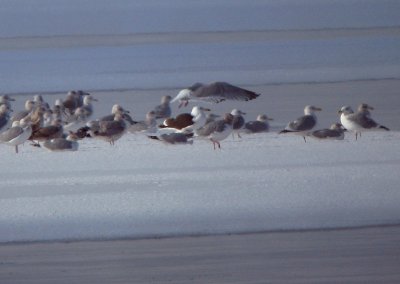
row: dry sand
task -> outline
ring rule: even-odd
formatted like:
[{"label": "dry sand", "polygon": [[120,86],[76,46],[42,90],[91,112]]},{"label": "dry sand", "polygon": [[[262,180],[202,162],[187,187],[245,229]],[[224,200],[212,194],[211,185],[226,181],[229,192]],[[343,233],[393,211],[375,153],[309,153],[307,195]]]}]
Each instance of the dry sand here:
[{"label": "dry sand", "polygon": [[279,232],[233,235],[193,237],[182,237],[159,239],[96,241],[12,244],[0,244],[0,283],[157,283],[314,283],[400,283],[400,226],[386,226],[338,230],[292,232]]}]

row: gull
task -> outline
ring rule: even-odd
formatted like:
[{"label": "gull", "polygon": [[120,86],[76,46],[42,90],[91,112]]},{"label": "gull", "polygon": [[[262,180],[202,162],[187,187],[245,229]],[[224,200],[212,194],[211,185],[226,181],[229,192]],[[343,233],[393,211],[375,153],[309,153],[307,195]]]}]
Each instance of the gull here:
[{"label": "gull", "polygon": [[0,131],[7,125],[10,118],[10,115],[9,115],[12,110],[6,105],[8,104],[1,104],[0,107]]},{"label": "gull", "polygon": [[126,121],[125,123],[124,118],[122,114],[117,113],[114,117],[114,121],[94,121],[95,123],[91,125],[93,137],[98,138],[104,140],[108,142],[112,145],[114,145],[115,141],[122,137],[125,132],[126,132],[127,128]]},{"label": "gull", "polygon": [[0,98],[0,105],[4,105],[3,104],[7,105],[8,108],[11,109],[11,105],[10,101],[14,101],[16,100],[7,95],[1,95]]},{"label": "gull", "polygon": [[75,131],[80,128],[84,126],[85,126],[86,123],[88,119],[87,118],[85,109],[82,107],[78,107],[72,115],[68,116],[65,120],[65,124],[64,129],[68,131]]},{"label": "gull", "polygon": [[144,121],[139,121],[136,123],[128,127],[128,131],[132,133],[143,132],[155,127],[156,127],[157,123],[156,119],[156,115],[154,111],[151,111],[146,114],[146,117]]},{"label": "gull", "polygon": [[243,116],[243,115],[247,114],[237,109],[233,109],[231,112],[234,118],[233,117],[232,128],[233,128],[232,135],[233,139],[234,137],[235,132],[240,139],[241,137],[239,131],[243,128],[245,124],[245,120]]},{"label": "gull", "polygon": [[80,107],[84,110],[86,119],[88,119],[92,116],[93,112],[93,107],[92,103],[93,101],[97,102],[98,100],[91,95],[85,95],[83,99],[83,105]]},{"label": "gull", "polygon": [[205,112],[206,111],[210,111],[210,109],[198,106],[194,106],[192,109],[191,113],[184,113],[180,114],[174,118],[169,118],[165,120],[162,127],[166,127],[173,128],[184,131],[188,132],[189,131],[193,131],[205,125],[207,118]]},{"label": "gull", "polygon": [[255,92],[238,87],[225,82],[213,82],[215,83],[208,84],[196,83],[190,87],[185,89],[181,90],[177,95],[171,102],[179,101],[179,107],[186,106],[188,105],[189,101],[201,101],[205,102],[218,103],[222,101],[229,100],[233,100],[248,101],[256,98],[260,95]]},{"label": "gull", "polygon": [[371,106],[365,103],[363,103],[358,106],[357,111],[359,113],[363,113],[365,115],[369,116],[371,115],[370,110],[374,110],[375,109]]},{"label": "gull", "polygon": [[314,128],[317,123],[317,118],[314,112],[317,111],[321,111],[321,108],[315,106],[309,105],[307,105],[304,110],[304,116],[302,116],[293,121],[288,123],[284,130],[280,131],[279,134],[286,133],[291,133],[295,134],[300,135],[302,136],[305,142],[306,142],[306,137],[310,131]]},{"label": "gull", "polygon": [[5,131],[0,134],[0,142],[7,144],[11,146],[15,146],[15,152],[18,153],[18,145],[23,144],[31,136],[32,130],[29,120],[25,118],[20,121],[15,121],[13,122],[12,127]]},{"label": "gull", "polygon": [[44,101],[43,97],[39,94],[40,95],[34,95],[33,100],[34,103],[36,107],[42,106],[43,107],[47,110],[48,109],[50,109],[50,107],[48,103]]},{"label": "gull", "polygon": [[246,123],[245,123],[244,127],[242,131],[243,132],[248,134],[253,133],[267,132],[269,131],[269,127],[268,120],[273,120],[273,119],[264,114],[261,114],[257,116],[256,121],[250,121]]},{"label": "gull", "polygon": [[360,133],[361,136],[361,132],[368,131],[383,129],[389,131],[389,128],[386,127],[377,123],[367,114],[360,112],[354,113],[350,106],[343,106],[338,112],[340,115],[340,119],[341,123],[347,130],[355,133],[356,141]]},{"label": "gull", "polygon": [[183,131],[180,129],[173,128],[167,127],[161,128],[155,127],[153,127],[148,129],[144,132],[145,136],[146,134],[149,138],[161,141],[167,144],[193,144],[193,140],[188,140],[193,137],[193,133],[190,131]]},{"label": "gull", "polygon": [[69,91],[64,101],[63,100],[63,105],[64,109],[68,111],[68,114],[72,115],[79,106],[80,108],[83,104],[83,97],[91,94],[79,90],[77,91]]},{"label": "gull", "polygon": [[219,142],[226,138],[230,135],[232,131],[233,115],[227,112],[222,120],[218,120],[209,123],[200,128],[195,131],[195,135],[196,135],[201,138],[205,138],[210,139],[210,140],[213,144],[214,148],[215,151],[217,145],[219,149],[221,146]]},{"label": "gull", "polygon": [[25,110],[20,111],[16,113],[10,118],[11,122],[18,121],[19,121],[24,118],[28,116],[33,112],[35,105],[34,101],[30,100],[26,100],[24,106]]},{"label": "gull", "polygon": [[323,129],[312,131],[310,134],[311,137],[319,139],[330,140],[343,140],[344,138],[344,134],[345,130],[341,124],[339,123],[333,123],[329,129]]},{"label": "gull", "polygon": [[80,107],[76,108],[76,109],[73,114],[66,118],[66,124],[64,127],[65,130],[71,131],[75,131],[82,127],[84,127],[89,118],[92,116],[93,112],[93,107],[91,103],[93,101],[99,101],[96,99],[91,95],[85,95],[83,99],[83,105]]},{"label": "gull", "polygon": [[130,113],[129,111],[124,109],[123,107],[118,104],[114,104],[111,110],[111,114],[109,115],[104,116],[98,120],[101,121],[113,121],[115,117],[116,114],[120,114],[123,118],[126,121],[131,125],[133,125],[137,122],[133,120],[129,114]]},{"label": "gull", "polygon": [[168,96],[163,96],[161,99],[161,104],[155,107],[153,111],[154,111],[156,120],[157,119],[164,118],[167,118],[171,116],[171,113],[170,102],[172,98],[171,96],[167,95]]},{"label": "gull", "polygon": [[43,144],[44,147],[49,150],[52,151],[58,152],[63,151],[77,151],[79,146],[78,141],[77,143],[78,138],[74,133],[70,133],[66,138],[53,138],[55,139],[46,140]]},{"label": "gull", "polygon": [[51,125],[51,124],[53,121],[53,113],[51,109],[46,109],[44,113],[43,114],[43,126],[47,126]]},{"label": "gull", "polygon": [[63,130],[62,121],[60,120],[54,120],[51,125],[43,127],[41,127],[37,129],[32,131],[32,135],[29,138],[29,140],[34,141],[38,141],[32,145],[40,147],[39,141],[44,141],[56,138],[61,138],[63,135]]}]

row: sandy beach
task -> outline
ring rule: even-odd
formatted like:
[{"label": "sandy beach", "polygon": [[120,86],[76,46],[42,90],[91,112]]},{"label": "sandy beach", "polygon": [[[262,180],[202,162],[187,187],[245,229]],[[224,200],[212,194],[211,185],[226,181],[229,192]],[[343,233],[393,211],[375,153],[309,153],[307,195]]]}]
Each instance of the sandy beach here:
[{"label": "sandy beach", "polygon": [[[98,138],[79,140],[79,151],[55,153],[25,143],[20,145],[19,153],[7,145],[0,145],[0,284],[23,283],[242,283],[400,283],[400,209],[399,205],[400,140],[400,32],[399,3],[391,0],[318,1],[300,0],[273,1],[207,0],[200,1],[160,0],[76,1],[21,0],[4,2],[0,11],[3,27],[0,31],[0,95],[10,95],[14,100],[8,110],[18,112],[24,109],[25,102],[39,93],[51,107],[71,90],[85,90],[98,100],[82,123],[110,114],[112,105],[119,104],[129,111],[134,121],[139,121],[167,95],[174,97],[180,90],[198,82],[207,83],[224,81],[260,94],[256,100],[246,101],[228,100],[218,104],[191,103],[184,109],[174,102],[171,106],[172,117],[188,111],[196,104],[209,107],[214,114],[222,115],[237,108],[246,113],[245,120],[250,121],[263,113],[273,118],[269,133],[245,134],[241,139],[230,136],[222,141],[221,149],[214,150],[210,140],[195,137],[190,145],[166,145],[147,137],[147,133],[127,133],[112,146]],[[317,140],[279,132],[303,114],[306,104],[318,108],[316,129],[326,128],[340,120],[338,110],[343,106],[357,107],[362,102],[374,107],[371,117],[379,123],[377,131],[365,131],[357,141],[355,133],[346,132],[343,140]]]},{"label": "sandy beach", "polygon": [[285,232],[279,232],[214,236],[182,237],[159,239],[95,241],[11,244],[0,244],[0,282],[4,284],[19,283],[204,283],[362,283],[399,283],[400,279],[400,225],[336,230]]}]

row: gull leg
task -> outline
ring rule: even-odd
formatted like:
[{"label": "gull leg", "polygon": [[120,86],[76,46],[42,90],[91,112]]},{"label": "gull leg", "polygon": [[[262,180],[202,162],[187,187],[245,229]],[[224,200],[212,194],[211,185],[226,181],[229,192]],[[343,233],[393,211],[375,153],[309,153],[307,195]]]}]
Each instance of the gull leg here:
[{"label": "gull leg", "polygon": [[15,148],[15,152],[18,153],[18,145],[16,145]]},{"label": "gull leg", "polygon": [[306,139],[304,135],[303,138],[305,143],[306,143]]}]

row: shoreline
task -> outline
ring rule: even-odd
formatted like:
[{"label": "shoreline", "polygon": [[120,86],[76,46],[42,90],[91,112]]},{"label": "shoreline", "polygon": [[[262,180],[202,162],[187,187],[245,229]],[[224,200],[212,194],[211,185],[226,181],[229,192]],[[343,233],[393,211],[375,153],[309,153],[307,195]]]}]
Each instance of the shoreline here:
[{"label": "shoreline", "polygon": [[143,236],[134,237],[132,236],[127,236],[103,238],[87,238],[43,240],[34,240],[8,241],[0,242],[0,247],[11,245],[21,245],[44,244],[66,244],[73,243],[96,242],[132,241],[155,240],[177,239],[194,238],[220,237],[233,236],[259,235],[260,234],[277,234],[306,233],[338,231],[350,231],[368,229],[376,229],[383,228],[400,227],[400,223],[389,223],[385,224],[379,224],[365,225],[349,226],[337,227],[315,228],[293,229],[262,230],[258,231],[231,232],[217,233],[199,233],[187,234],[165,235]]},{"label": "shoreline", "polygon": [[[298,82],[284,82],[252,84],[244,84],[240,86],[247,88],[262,88],[285,87],[291,87],[295,86],[304,87],[317,87],[323,85],[337,85],[360,84],[366,84],[384,82],[392,82],[396,83],[400,82],[400,78],[393,77],[391,78],[376,78],[356,79],[352,80],[330,81],[320,81]],[[91,93],[97,93],[101,94],[106,93],[119,93],[130,92],[134,93],[141,92],[149,92],[178,91],[189,86],[185,86],[175,86],[171,87],[167,86],[150,88],[121,88],[99,89],[88,89],[83,91]],[[58,90],[56,91],[40,91],[18,92],[4,92],[1,94],[6,94],[12,96],[27,96],[39,94],[48,96],[57,95],[64,95],[70,90]]]},{"label": "shoreline", "polygon": [[237,31],[231,30],[172,32],[148,32],[125,34],[76,34],[54,35],[23,36],[7,37],[0,37],[0,50],[15,50],[32,49],[55,48],[70,48],[100,46],[128,46],[148,44],[174,43],[178,41],[185,43],[202,43],[206,42],[213,43],[226,42],[257,41],[265,40],[268,41],[293,40],[306,40],[329,39],[355,37],[388,36],[392,36],[396,37],[400,35],[400,26],[378,26],[376,27],[346,27],[315,29],[291,29],[287,30],[283,29],[259,30],[241,30]]},{"label": "shoreline", "polygon": [[165,283],[333,283],[398,283],[400,279],[398,251],[400,251],[400,225],[394,226],[339,230],[264,233],[252,234],[137,240],[92,241],[60,243],[48,243],[0,245],[0,253],[2,257],[0,264],[0,283]]}]

